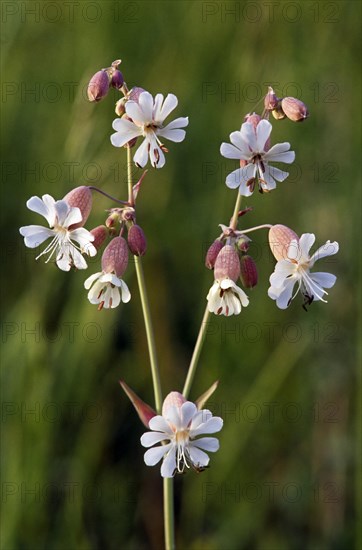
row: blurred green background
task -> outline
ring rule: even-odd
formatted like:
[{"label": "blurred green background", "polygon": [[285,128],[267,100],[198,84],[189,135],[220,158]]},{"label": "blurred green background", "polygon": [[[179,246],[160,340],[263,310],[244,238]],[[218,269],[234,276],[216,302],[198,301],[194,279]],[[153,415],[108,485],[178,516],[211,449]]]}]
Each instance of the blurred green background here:
[{"label": "blurred green background", "polygon": [[[254,208],[242,221],[244,227],[266,223],[284,223],[299,233],[315,232],[318,247],[328,239],[340,241],[340,253],[319,267],[339,276],[326,304],[314,303],[306,314],[297,298],[286,312],[279,310],[267,296],[268,278],[274,267],[263,231],[256,233],[251,249],[259,267],[260,283],[250,294],[250,306],[237,317],[211,319],[191,396],[194,400],[217,378],[221,384],[208,405],[225,420],[220,451],[212,457],[211,468],[199,475],[192,472],[175,480],[177,547],[191,549],[340,549],[358,547],[359,459],[357,332],[359,221],[360,180],[358,175],[360,102],[359,57],[360,4],[356,2],[152,2],[14,2],[2,0],[2,246],[3,250],[2,391],[2,549],[157,549],[162,547],[162,486],[158,468],[146,468],[139,439],[144,430],[117,382],[122,377],[147,403],[153,400],[146,341],[133,263],[124,277],[132,293],[132,302],[113,311],[99,311],[87,301],[83,280],[99,268],[99,258],[90,261],[88,272],[61,273],[53,264],[33,261],[37,252],[25,249],[17,227],[43,221],[25,208],[28,197],[48,193],[59,199],[77,185],[95,185],[120,198],[126,198],[126,151],[113,148],[109,140],[117,95],[113,90],[101,104],[90,104],[84,95],[89,78],[118,57],[128,86],[140,85],[154,94],[174,92],[180,100],[174,115],[191,117],[183,144],[168,143],[170,152],[164,169],[148,171],[138,203],[138,221],[146,231],[149,247],[144,263],[156,334],[164,393],[181,390],[213,276],[203,265],[205,248],[218,234],[218,223],[228,223],[236,195],[224,185],[225,176],[235,165],[219,155],[220,143],[239,127],[245,113],[262,110],[262,97],[271,82],[279,95],[296,95],[308,104],[311,116],[305,123],[273,122],[273,142],[290,141],[297,157],[288,179],[269,195],[255,194],[243,204]],[[103,223],[110,201],[97,195],[87,228]]]}]

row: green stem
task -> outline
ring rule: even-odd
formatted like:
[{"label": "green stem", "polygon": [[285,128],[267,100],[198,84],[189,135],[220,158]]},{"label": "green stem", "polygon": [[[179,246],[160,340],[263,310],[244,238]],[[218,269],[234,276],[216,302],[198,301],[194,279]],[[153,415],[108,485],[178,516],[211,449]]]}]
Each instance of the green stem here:
[{"label": "green stem", "polygon": [[165,545],[165,550],[175,550],[174,520],[173,495],[173,478],[164,478],[163,482],[164,500],[164,523]]},{"label": "green stem", "polygon": [[238,221],[238,214],[239,212],[242,199],[242,195],[238,192],[238,194],[234,209],[233,215],[231,220],[230,227],[235,230],[236,230]]},{"label": "green stem", "polygon": [[[141,258],[142,257],[134,256],[137,277],[140,294],[146,332],[150,361],[153,386],[154,390],[155,406],[157,413],[161,415],[162,405],[162,393],[156,351],[155,340],[148,299]],[[169,479],[164,479],[163,487],[164,497],[164,518],[165,544],[166,550],[174,550],[175,546],[174,525],[173,478]],[[127,148],[127,164],[129,201],[133,204],[132,164],[130,148]]]},{"label": "green stem", "polygon": [[198,336],[193,353],[187,375],[186,379],[182,393],[185,398],[187,398],[190,391],[191,387],[195,374],[199,359],[202,349],[205,337],[206,330],[208,321],[210,314],[208,309],[208,305],[206,305],[205,312],[201,324]]}]

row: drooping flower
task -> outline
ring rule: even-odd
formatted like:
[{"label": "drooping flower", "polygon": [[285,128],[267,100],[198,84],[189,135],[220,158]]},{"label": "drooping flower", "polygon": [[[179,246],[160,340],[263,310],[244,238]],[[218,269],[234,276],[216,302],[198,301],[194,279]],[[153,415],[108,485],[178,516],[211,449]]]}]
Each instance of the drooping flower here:
[{"label": "drooping flower", "polygon": [[[305,233],[298,239],[291,240],[285,259],[278,260],[273,273],[270,277],[270,282],[271,286],[268,290],[269,297],[276,301],[277,306],[281,309],[286,309],[297,294],[300,289],[305,298],[304,307],[318,300],[325,302],[324,295],[329,294],[323,289],[333,287],[336,281],[336,276],[332,274],[323,272],[309,273],[317,260],[337,253],[339,249],[338,243],[328,241],[322,246],[311,256],[308,254],[315,241],[315,234]],[[297,291],[294,292],[294,288],[297,283]]]},{"label": "drooping flower", "polygon": [[162,458],[161,477],[171,478],[177,473],[183,473],[185,469],[191,467],[197,471],[201,471],[209,465],[209,456],[203,451],[216,452],[219,448],[219,441],[213,437],[198,437],[204,434],[209,434],[219,432],[223,425],[223,420],[219,417],[214,417],[208,409],[199,410],[195,404],[187,400],[178,392],[171,392],[166,398],[163,405],[162,415],[157,415],[150,419],[149,426],[152,431],[144,433],[141,438],[141,444],[145,447],[150,447],[157,443],[165,442],[165,443],[147,450],[143,458],[147,466],[155,466]]},{"label": "drooping flower", "polygon": [[270,166],[268,162],[283,162],[289,164],[293,162],[295,158],[295,152],[290,150],[290,144],[287,142],[277,144],[268,149],[267,143],[270,137],[272,126],[268,120],[261,120],[257,125],[255,130],[253,123],[247,122],[242,124],[240,131],[235,131],[230,134],[230,138],[231,144],[227,143],[222,143],[220,151],[223,156],[230,159],[236,159],[247,162],[246,166],[242,166],[229,174],[226,179],[226,185],[230,188],[235,189],[239,187],[240,195],[249,196],[253,193],[257,180],[260,192],[267,192],[276,188],[276,181],[281,182],[285,180],[289,174],[275,167]]},{"label": "drooping flower", "polygon": [[128,247],[124,237],[114,237],[104,251],[102,257],[102,271],[92,275],[84,282],[84,286],[88,291],[88,299],[93,304],[99,304],[98,310],[105,309],[118,307],[122,299],[123,304],[129,302],[131,297],[128,287],[121,277],[127,268],[128,262]]},{"label": "drooping flower", "polygon": [[117,147],[121,147],[136,138],[143,136],[144,140],[137,150],[133,159],[136,165],[143,168],[147,163],[149,157],[152,167],[161,168],[165,165],[165,157],[164,152],[168,151],[161,141],[161,138],[165,138],[174,142],[180,142],[184,140],[185,136],[185,130],[181,129],[188,125],[188,117],[182,117],[178,118],[164,126],[164,121],[168,116],[176,107],[178,103],[177,97],[172,94],[168,94],[165,99],[162,94],[157,94],[154,99],[149,92],[145,91],[139,95],[138,100],[128,100],[125,105],[125,115],[121,118],[115,119],[112,125],[116,133],[112,134],[111,139],[112,144]]},{"label": "drooping flower", "polygon": [[32,225],[21,227],[19,231],[24,238],[25,245],[30,248],[35,248],[49,238],[52,239],[49,245],[38,255],[36,259],[46,254],[49,254],[46,263],[55,255],[55,260],[59,268],[64,271],[68,271],[73,267],[80,269],[87,269],[87,264],[82,254],[86,254],[92,257],[96,255],[97,251],[92,243],[94,236],[84,228],[78,226],[84,222],[80,207],[71,206],[64,200],[55,201],[54,198],[46,194],[41,198],[34,196],[29,199],[26,204],[29,209],[45,217],[49,225],[49,228],[37,225]]},{"label": "drooping flower", "polygon": [[242,306],[246,307],[249,303],[248,297],[242,289],[237,286],[235,282],[240,277],[240,260],[234,246],[229,245],[225,245],[221,250],[218,255],[215,262],[214,274],[215,280],[207,295],[208,305],[208,310],[217,315],[223,315],[227,316],[236,315],[241,312]]}]

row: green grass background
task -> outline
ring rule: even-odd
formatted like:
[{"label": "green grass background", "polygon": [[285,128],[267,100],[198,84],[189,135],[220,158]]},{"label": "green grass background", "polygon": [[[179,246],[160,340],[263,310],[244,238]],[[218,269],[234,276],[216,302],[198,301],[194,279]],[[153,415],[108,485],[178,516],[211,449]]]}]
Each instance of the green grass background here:
[{"label": "green grass background", "polygon": [[[164,394],[182,387],[213,275],[202,265],[205,249],[218,233],[218,223],[228,223],[236,195],[224,185],[225,174],[235,166],[219,154],[220,143],[239,127],[246,112],[261,111],[266,84],[275,83],[277,94],[297,94],[308,104],[311,116],[305,123],[274,122],[273,142],[290,141],[298,159],[289,179],[267,196],[255,195],[243,203],[254,211],[242,220],[245,227],[266,223],[284,223],[299,233],[315,232],[318,246],[328,239],[340,241],[340,253],[320,267],[339,276],[327,304],[313,304],[306,314],[297,298],[287,311],[281,311],[267,296],[268,278],[275,265],[267,249],[265,232],[256,233],[251,250],[259,267],[260,283],[250,294],[250,305],[239,317],[212,318],[191,396],[195,399],[216,379],[221,381],[209,407],[225,419],[220,451],[211,459],[211,468],[199,475],[192,472],[175,480],[177,541],[179,548],[214,550],[343,549],[357,547],[359,493],[358,376],[356,351],[358,288],[356,264],[360,245],[360,181],[358,172],[360,103],[359,54],[360,3],[356,2],[278,2],[272,16],[266,2],[202,2],[198,1],[74,2],[10,2],[2,1],[2,242],[3,246],[2,397],[2,546],[3,550],[137,549],[162,548],[162,486],[158,468],[146,468],[139,439],[144,430],[117,382],[122,377],[145,400],[152,403],[153,395],[139,297],[132,262],[125,277],[133,295],[130,303],[115,310],[98,312],[87,300],[83,280],[98,269],[99,258],[90,261],[88,272],[64,273],[38,260],[23,244],[17,227],[41,220],[24,206],[28,197],[48,193],[59,199],[77,185],[93,184],[120,198],[126,198],[125,151],[112,148],[109,139],[117,95],[113,91],[98,106],[87,102],[84,91],[93,73],[120,57],[127,85],[140,85],[154,94],[174,92],[180,100],[175,116],[190,116],[185,142],[171,145],[165,168],[148,171],[138,203],[138,221],[147,233],[148,249],[144,264],[155,327]],[[88,229],[103,222],[110,201],[96,195]]]}]

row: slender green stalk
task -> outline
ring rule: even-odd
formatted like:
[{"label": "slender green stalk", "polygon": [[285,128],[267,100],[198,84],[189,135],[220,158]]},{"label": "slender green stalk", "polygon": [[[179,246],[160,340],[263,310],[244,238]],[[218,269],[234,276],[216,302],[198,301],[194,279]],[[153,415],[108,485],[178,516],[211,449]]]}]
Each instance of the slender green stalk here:
[{"label": "slender green stalk", "polygon": [[[155,406],[156,410],[160,415],[162,407],[162,392],[158,365],[153,327],[151,318],[148,298],[144,276],[142,262],[140,257],[134,256],[137,278],[140,294],[146,332],[147,341],[149,353],[151,370],[155,401]],[[164,520],[165,546],[166,550],[174,550],[175,546],[174,525],[173,478],[169,479],[164,479],[163,485],[164,503]],[[133,192],[132,171],[131,150],[127,147],[127,165],[129,202],[133,205]]]},{"label": "slender green stalk", "polygon": [[173,478],[164,478],[163,482],[164,502],[164,522],[165,544],[165,550],[175,550],[174,522],[174,508],[173,504],[174,500],[173,495]]},{"label": "slender green stalk", "polygon": [[186,379],[182,393],[186,399],[190,391],[191,387],[195,374],[199,359],[202,349],[205,337],[207,325],[210,314],[207,304],[206,306],[204,314],[195,346],[191,360]]},{"label": "slender green stalk", "polygon": [[[146,333],[149,354],[156,410],[160,415],[162,407],[162,394],[155,342],[153,327],[150,312],[149,303],[144,276],[141,257],[135,256],[134,257],[138,284],[139,288]],[[129,201],[132,203],[133,199],[133,192],[131,150],[127,147],[127,165]]]},{"label": "slender green stalk", "polygon": [[237,227],[238,219],[238,215],[242,199],[242,195],[238,192],[238,194],[234,209],[233,215],[231,220],[230,227],[235,230]]}]

